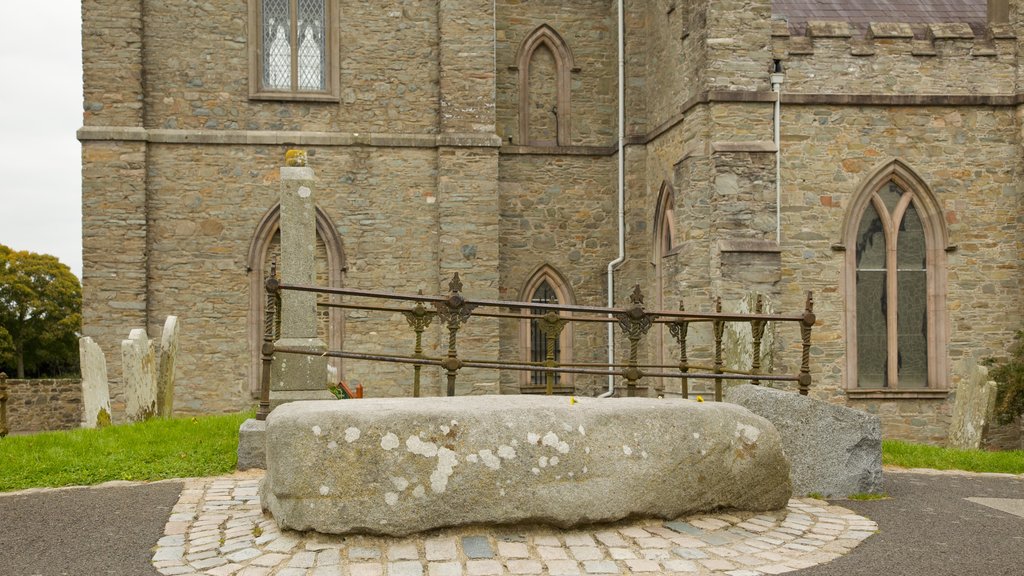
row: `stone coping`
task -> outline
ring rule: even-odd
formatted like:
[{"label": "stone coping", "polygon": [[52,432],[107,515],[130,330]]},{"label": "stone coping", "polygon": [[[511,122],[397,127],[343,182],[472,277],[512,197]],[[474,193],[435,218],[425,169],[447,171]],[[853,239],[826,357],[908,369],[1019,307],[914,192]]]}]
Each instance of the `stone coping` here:
[{"label": "stone coping", "polygon": [[831,561],[849,552],[878,529],[875,523],[844,508],[814,499],[792,499],[784,510],[763,514],[733,512],[693,516],[672,521],[638,520],[565,531],[544,527],[475,527],[439,530],[404,538],[357,536],[342,537],[280,530],[274,520],[260,510],[258,488],[263,474],[253,471],[228,477],[188,479],[154,552],[153,565],[163,575],[208,576],[484,576],[512,574],[559,576],[599,574],[663,574],[753,576],[784,573]]}]

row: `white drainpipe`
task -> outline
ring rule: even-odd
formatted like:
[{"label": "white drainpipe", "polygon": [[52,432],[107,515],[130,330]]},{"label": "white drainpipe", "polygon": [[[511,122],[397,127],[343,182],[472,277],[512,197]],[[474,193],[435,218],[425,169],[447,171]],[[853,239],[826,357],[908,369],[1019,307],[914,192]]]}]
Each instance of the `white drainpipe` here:
[{"label": "white drainpipe", "polygon": [[[618,170],[617,187],[618,209],[618,257],[607,264],[607,281],[608,307],[614,307],[614,269],[625,260],[625,234],[624,181],[625,175],[624,166],[625,140],[624,117],[624,15],[623,0],[618,0],[618,137]],[[610,321],[607,325],[607,343],[608,363],[612,365],[615,361],[614,324]],[[614,392],[615,383],[614,375],[608,374],[608,390],[598,397],[605,398],[611,396]]]},{"label": "white drainpipe", "polygon": [[769,75],[773,91],[776,95],[774,110],[774,144],[776,148],[775,184],[776,186],[776,218],[777,222],[776,231],[776,238],[777,244],[781,245],[781,88],[784,81],[784,76],[782,69],[781,62],[776,59],[773,72]]}]

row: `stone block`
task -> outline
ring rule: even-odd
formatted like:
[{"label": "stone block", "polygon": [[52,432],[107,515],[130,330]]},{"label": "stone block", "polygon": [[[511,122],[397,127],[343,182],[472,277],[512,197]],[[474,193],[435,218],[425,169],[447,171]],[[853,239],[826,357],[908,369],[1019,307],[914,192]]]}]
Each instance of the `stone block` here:
[{"label": "stone block", "polygon": [[122,377],[125,391],[126,417],[129,422],[135,422],[145,420],[155,415],[157,408],[156,365],[154,345],[147,335],[144,329],[132,329],[128,339],[122,341]]},{"label": "stone block", "polygon": [[353,402],[294,402],[277,407],[267,419],[267,474],[261,488],[262,504],[283,528],[334,533],[366,533],[402,535],[448,526],[534,522],[564,527],[636,517],[670,518],[722,508],[773,510],[785,506],[791,494],[788,463],[782,451],[782,439],[770,422],[738,406],[673,399],[607,399],[522,396],[473,396],[467,397],[366,399]]},{"label": "stone block", "polygon": [[168,418],[172,416],[173,410],[175,367],[178,348],[180,325],[176,316],[168,316],[162,332],[157,379],[157,410],[160,417]]},{"label": "stone block", "polygon": [[815,493],[830,497],[844,497],[852,494],[880,492],[882,487],[881,434],[880,422],[877,416],[792,393],[759,386],[741,385],[728,389],[725,400],[742,406],[772,422],[782,436],[786,453],[792,464],[791,476],[794,493],[800,496]]},{"label": "stone block", "polygon": [[80,366],[82,378],[82,400],[83,404],[82,427],[89,428],[103,427],[111,424],[111,406],[106,361],[102,349],[89,337],[83,337],[79,339],[80,359]]},{"label": "stone block", "polygon": [[983,366],[973,366],[968,369],[968,376],[961,379],[957,387],[948,439],[948,447],[960,449],[980,449],[986,431],[994,418],[997,384],[988,378],[988,369]]},{"label": "stone block", "polygon": [[251,418],[244,421],[239,430],[239,442],[237,452],[237,462],[236,467],[239,471],[253,468],[266,469],[266,447],[265,442],[266,422]]}]

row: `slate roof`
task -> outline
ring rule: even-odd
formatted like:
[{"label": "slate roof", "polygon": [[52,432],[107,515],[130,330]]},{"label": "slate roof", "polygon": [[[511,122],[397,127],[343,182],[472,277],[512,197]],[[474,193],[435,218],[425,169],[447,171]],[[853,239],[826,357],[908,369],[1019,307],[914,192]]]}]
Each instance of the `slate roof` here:
[{"label": "slate roof", "polygon": [[864,32],[870,22],[900,22],[916,24],[952,22],[970,23],[976,34],[983,33],[987,18],[987,0],[772,0],[772,13],[774,18],[787,20],[793,33],[802,34],[808,20],[826,20],[850,22],[859,32]]}]

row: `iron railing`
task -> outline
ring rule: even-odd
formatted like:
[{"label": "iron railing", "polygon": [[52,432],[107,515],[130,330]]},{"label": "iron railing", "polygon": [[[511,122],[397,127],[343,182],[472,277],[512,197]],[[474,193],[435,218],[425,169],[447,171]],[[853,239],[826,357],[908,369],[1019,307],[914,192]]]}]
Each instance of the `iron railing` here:
[{"label": "iron railing", "polygon": [[[457,376],[463,368],[501,369],[545,373],[546,394],[553,394],[556,373],[622,377],[626,382],[626,396],[635,396],[641,378],[680,378],[682,397],[688,397],[690,379],[714,380],[714,400],[722,401],[724,380],[747,380],[756,385],[765,382],[796,382],[801,395],[807,395],[811,384],[810,365],[810,338],[815,319],[812,293],[808,292],[803,314],[764,314],[763,299],[757,296],[754,313],[722,313],[721,298],[716,299],[714,312],[689,312],[680,305],[679,311],[647,311],[639,285],[633,289],[628,307],[618,308],[477,299],[466,298],[462,293],[463,286],[457,272],[452,278],[447,295],[402,294],[346,288],[332,288],[281,283],[273,272],[266,282],[267,309],[261,358],[262,365],[260,406],[257,417],[263,420],[269,412],[271,364],[275,353],[325,356],[337,358],[412,365],[412,396],[419,397],[421,390],[421,371],[424,366],[437,366],[445,371],[447,396],[454,396]],[[280,332],[280,298],[283,291],[311,292],[323,295],[348,297],[351,302],[319,302],[317,306],[353,310],[402,313],[413,333],[412,354],[372,354],[339,350],[320,350],[275,345],[274,339]],[[458,352],[458,333],[473,316],[520,320],[536,320],[546,340],[546,359],[542,362],[461,358]],[[555,344],[569,322],[615,323],[629,343],[627,360],[623,363],[559,363],[554,354]],[[769,322],[798,324],[801,336],[801,363],[797,374],[767,374],[762,371],[761,360],[765,329]],[[750,324],[753,355],[749,372],[725,368],[723,358],[723,337],[725,325],[733,322]],[[639,362],[640,343],[655,324],[665,324],[678,345],[679,359],[677,364],[643,364]],[[688,338],[690,325],[711,323],[714,342],[712,367],[690,364]],[[440,321],[447,332],[447,348],[444,356],[424,355],[422,336],[435,320]],[[359,303],[366,299],[410,304],[406,306]],[[536,314],[535,310],[545,310],[543,315]]]}]

